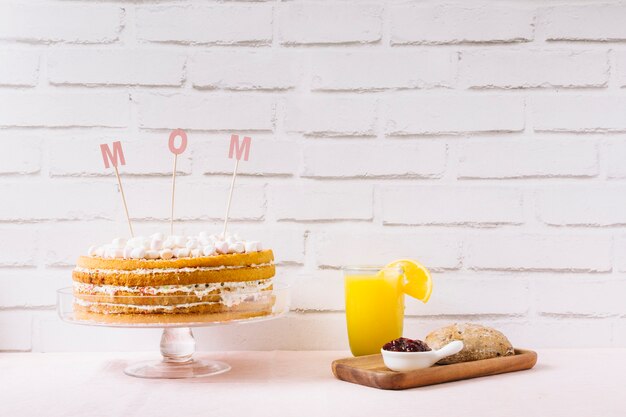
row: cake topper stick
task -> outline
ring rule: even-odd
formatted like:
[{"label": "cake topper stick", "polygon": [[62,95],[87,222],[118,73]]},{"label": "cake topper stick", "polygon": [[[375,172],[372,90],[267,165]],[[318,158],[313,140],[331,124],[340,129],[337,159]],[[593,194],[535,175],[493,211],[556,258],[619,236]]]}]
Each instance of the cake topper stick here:
[{"label": "cake topper stick", "polygon": [[108,144],[100,144],[100,146],[105,168],[109,168],[113,165],[119,187],[126,216],[130,232],[131,237],[134,237],[134,233],[129,215],[125,196],[118,169],[118,159],[122,166],[126,164],[120,140],[112,143],[113,147],[113,151],[109,148]]},{"label": "cake topper stick", "polygon": [[[174,155],[174,160],[172,180],[171,210],[170,233],[172,236],[174,233],[174,217],[175,195],[175,186],[177,166],[177,161],[178,155],[183,153],[186,149],[187,145],[187,136],[184,130],[180,129],[175,129],[170,134],[168,143],[169,149]],[[176,137],[181,137],[181,142],[179,147],[176,147],[175,143]]]},{"label": "cake topper stick", "polygon": [[235,182],[239,163],[242,156],[245,161],[248,161],[251,142],[251,137],[244,137],[242,143],[240,144],[238,135],[233,134],[231,137],[229,152],[229,158],[232,159],[235,155],[236,160],[231,183],[228,200],[226,211],[225,220],[222,235],[225,240],[227,227]]}]

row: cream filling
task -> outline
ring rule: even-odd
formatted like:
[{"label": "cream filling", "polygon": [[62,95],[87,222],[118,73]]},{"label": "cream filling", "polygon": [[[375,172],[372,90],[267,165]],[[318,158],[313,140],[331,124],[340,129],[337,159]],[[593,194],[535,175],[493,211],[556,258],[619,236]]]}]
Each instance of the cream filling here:
[{"label": "cream filling", "polygon": [[260,294],[232,293],[234,294],[222,294],[222,301],[203,301],[199,302],[170,305],[147,305],[125,304],[102,302],[92,302],[84,300],[80,298],[75,298],[74,301],[78,305],[86,307],[93,306],[102,306],[119,307],[143,311],[153,311],[157,310],[172,311],[181,308],[187,308],[206,305],[222,304],[227,307],[232,307],[246,301],[256,301],[260,298]]},{"label": "cream filling", "polygon": [[222,290],[222,297],[227,292],[235,292],[241,290],[246,293],[262,291],[268,288],[272,285],[272,279],[237,282],[220,282],[199,284],[181,285],[147,286],[127,286],[105,285],[98,285],[74,281],[73,286],[74,290],[81,292],[91,292],[104,293],[111,296],[121,292],[135,293],[145,295],[169,294],[179,292],[183,292],[187,294],[193,294],[200,298],[207,295],[216,290]]},{"label": "cream filling", "polygon": [[267,262],[269,263],[242,265],[236,265],[230,266],[222,265],[214,267],[193,267],[154,269],[138,269],[126,270],[104,269],[95,269],[81,267],[77,266],[74,270],[83,273],[91,273],[95,272],[103,274],[121,274],[125,273],[140,274],[182,273],[188,273],[198,271],[220,270],[227,269],[259,268],[273,265],[273,262]]},{"label": "cream filling", "polygon": [[82,306],[87,307],[94,305],[103,306],[117,307],[121,307],[138,310],[146,311],[161,310],[172,311],[178,308],[185,308],[199,306],[203,305],[220,304],[220,302],[201,302],[181,304],[164,306],[165,305],[146,305],[126,304],[122,304],[99,302],[91,302],[76,298],[75,303]]}]

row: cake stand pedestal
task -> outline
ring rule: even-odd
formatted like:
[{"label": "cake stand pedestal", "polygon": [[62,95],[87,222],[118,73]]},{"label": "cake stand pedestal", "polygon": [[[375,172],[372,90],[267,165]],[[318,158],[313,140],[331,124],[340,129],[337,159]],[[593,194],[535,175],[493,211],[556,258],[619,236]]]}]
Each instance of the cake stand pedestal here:
[{"label": "cake stand pedestal", "polygon": [[193,355],[195,351],[195,340],[190,327],[182,328],[164,328],[160,344],[161,360],[144,361],[133,364],[127,367],[124,371],[125,374],[136,377],[147,378],[164,378],[169,379],[205,377],[224,373],[230,370],[231,366],[224,362],[211,360],[194,359]]},{"label": "cake stand pedestal", "polygon": [[231,368],[230,364],[220,361],[194,358],[196,344],[192,331],[192,327],[202,327],[231,325],[264,321],[275,319],[284,315],[289,311],[290,295],[288,287],[275,285],[273,290],[250,294],[255,300],[273,300],[272,313],[256,317],[224,321],[211,321],[211,316],[207,316],[207,321],[158,323],[160,322],[133,323],[90,320],[81,319],[74,310],[75,298],[71,288],[65,288],[57,291],[57,311],[62,320],[74,324],[107,327],[138,328],[163,328],[160,346],[161,360],[142,361],[129,365],[123,372],[130,376],[144,378],[169,379],[194,378],[205,377],[228,372]]}]

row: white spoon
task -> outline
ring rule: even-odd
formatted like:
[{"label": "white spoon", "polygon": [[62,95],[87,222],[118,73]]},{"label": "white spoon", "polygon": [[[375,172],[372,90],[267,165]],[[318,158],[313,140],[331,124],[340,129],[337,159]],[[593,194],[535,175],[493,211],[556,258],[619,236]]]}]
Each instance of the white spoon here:
[{"label": "white spoon", "polygon": [[440,360],[444,358],[455,354],[459,352],[463,349],[464,345],[462,341],[457,340],[451,342],[445,346],[438,350],[434,350],[422,352],[404,352],[388,351],[381,348],[381,353],[385,364],[388,368],[394,371],[403,372],[420,369],[427,368],[433,365]]}]

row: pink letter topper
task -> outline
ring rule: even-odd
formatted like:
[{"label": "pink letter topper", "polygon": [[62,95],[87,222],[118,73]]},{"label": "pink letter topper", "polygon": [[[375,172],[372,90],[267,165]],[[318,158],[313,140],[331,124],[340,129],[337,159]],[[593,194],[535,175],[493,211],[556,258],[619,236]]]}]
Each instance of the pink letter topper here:
[{"label": "pink letter topper", "polygon": [[234,155],[237,158],[233,173],[226,211],[224,225],[222,235],[225,240],[226,238],[227,227],[235,182],[239,163],[242,157],[246,161],[248,161],[251,143],[251,138],[246,136],[241,144],[240,144],[238,135],[232,133],[231,137],[229,153],[229,158],[232,159]]},{"label": "pink letter topper", "polygon": [[[174,236],[174,217],[175,195],[175,186],[177,166],[177,161],[178,155],[183,153],[186,149],[187,145],[187,136],[184,130],[180,129],[175,129],[170,134],[168,143],[169,149],[174,155],[174,160],[172,180],[171,212],[170,229],[170,234]],[[176,147],[175,141],[177,136],[181,138],[181,142],[179,147]]]},{"label": "pink letter topper", "polygon": [[118,161],[122,165],[126,164],[120,140],[112,143],[113,147],[113,151],[109,148],[108,144],[101,144],[100,146],[105,168],[109,168],[113,165],[118,184],[126,215],[131,237],[134,236],[132,225],[129,215],[127,205],[121,180],[118,169]]},{"label": "pink letter topper", "polygon": [[126,164],[122,148],[120,140],[112,143],[113,147],[113,151],[109,148],[108,144],[101,144],[100,146],[105,168],[109,168],[111,164],[115,167],[119,166],[118,165],[118,158],[122,166]]},{"label": "pink letter topper", "polygon": [[243,141],[240,145],[238,135],[233,134],[231,137],[229,153],[229,158],[233,158],[234,155],[236,155],[237,160],[241,160],[242,154],[245,161],[248,161],[251,143],[251,137],[244,137]]},{"label": "pink letter topper", "polygon": [[[169,150],[176,155],[181,154],[186,150],[187,144],[187,136],[184,130],[180,129],[176,129],[171,132],[169,139]],[[175,144],[176,137],[181,137],[181,142],[179,147],[176,147]]]}]

